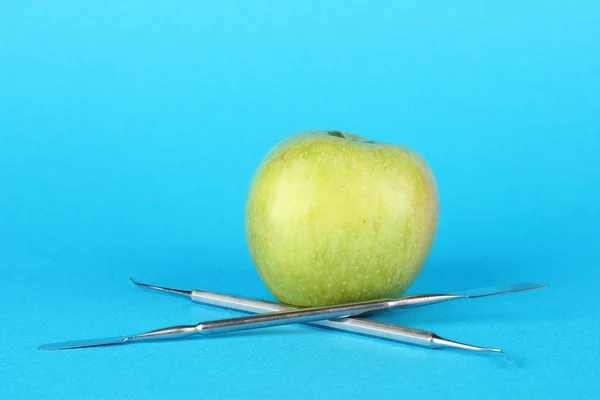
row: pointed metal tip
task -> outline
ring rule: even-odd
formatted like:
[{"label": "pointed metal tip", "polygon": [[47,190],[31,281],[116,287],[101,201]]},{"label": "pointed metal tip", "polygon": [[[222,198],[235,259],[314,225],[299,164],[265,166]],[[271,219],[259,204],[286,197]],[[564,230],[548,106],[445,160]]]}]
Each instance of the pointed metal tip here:
[{"label": "pointed metal tip", "polygon": [[525,284],[523,285],[528,284],[532,286],[528,289],[525,290],[532,290],[548,288],[551,286],[547,283],[535,282],[531,282],[529,283],[523,283]]},{"label": "pointed metal tip", "polygon": [[113,338],[90,339],[74,341],[51,343],[38,346],[39,351],[52,351],[73,349],[91,347],[105,346],[112,345],[116,345],[125,343],[129,338],[127,337],[111,337]]},{"label": "pointed metal tip", "polygon": [[512,361],[502,349],[485,347],[476,346],[458,342],[443,338],[432,332],[431,343],[435,346],[432,348],[446,348],[459,349],[479,352],[498,353],[502,354],[506,360],[512,363]]},{"label": "pointed metal tip", "polygon": [[491,296],[535,290],[547,288],[550,286],[544,283],[526,282],[522,282],[518,283],[501,286],[477,289],[467,291],[464,293],[467,298],[477,298]]},{"label": "pointed metal tip", "polygon": [[483,350],[486,351],[498,353],[502,354],[503,356],[508,362],[513,363],[513,360],[509,358],[505,351],[501,350],[503,349],[491,348],[487,348]]},{"label": "pointed metal tip", "polygon": [[139,287],[162,291],[175,294],[191,297],[192,291],[178,289],[159,286],[151,285],[139,282],[132,277],[130,277],[130,279],[133,283]]},{"label": "pointed metal tip", "polygon": [[503,350],[502,353],[505,359],[510,363],[515,363],[513,362],[515,361],[510,358],[508,356]]}]

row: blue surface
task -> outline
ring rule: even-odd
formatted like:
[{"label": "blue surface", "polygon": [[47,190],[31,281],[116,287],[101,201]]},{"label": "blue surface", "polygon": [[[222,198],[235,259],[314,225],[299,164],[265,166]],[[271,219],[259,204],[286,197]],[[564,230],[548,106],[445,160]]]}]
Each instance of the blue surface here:
[{"label": "blue surface", "polygon": [[[0,398],[293,398],[382,397],[395,398],[599,398],[599,316],[600,90],[600,7],[597,2],[483,2],[305,1],[294,2],[256,1],[182,2],[3,2],[0,6],[0,295]],[[504,348],[516,362],[452,351],[431,351],[338,333],[293,326],[204,339],[46,353],[36,350],[39,343],[132,333],[165,326],[240,315],[136,289],[128,280],[129,275],[154,283],[271,299],[251,264],[243,235],[243,204],[250,176],[263,155],[284,136],[304,129],[340,129],[412,147],[426,157],[438,179],[442,205],[440,229],[431,257],[410,292],[448,291],[528,280],[549,282],[549,290],[386,314],[381,320],[432,330],[451,339]]]}]

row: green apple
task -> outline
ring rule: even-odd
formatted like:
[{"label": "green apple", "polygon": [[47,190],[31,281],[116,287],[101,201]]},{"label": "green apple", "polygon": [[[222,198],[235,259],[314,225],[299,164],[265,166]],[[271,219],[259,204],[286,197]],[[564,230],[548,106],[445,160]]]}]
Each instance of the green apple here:
[{"label": "green apple", "polygon": [[399,296],[412,284],[420,272],[431,250],[437,230],[439,214],[439,198],[435,178],[427,163],[418,153],[404,146],[377,142],[349,133],[337,131],[307,131],[291,135],[275,146],[264,158],[253,175],[245,205],[245,232],[250,254],[261,278],[278,301],[297,306],[320,306]]}]

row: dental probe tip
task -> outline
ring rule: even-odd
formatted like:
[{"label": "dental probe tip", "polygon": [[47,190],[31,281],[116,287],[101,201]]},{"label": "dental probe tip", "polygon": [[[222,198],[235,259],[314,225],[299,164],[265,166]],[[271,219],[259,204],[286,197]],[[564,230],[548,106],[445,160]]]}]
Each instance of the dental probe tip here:
[{"label": "dental probe tip", "polygon": [[187,296],[191,296],[192,292],[192,291],[169,288],[165,287],[146,284],[137,281],[132,277],[130,277],[130,280],[136,285],[140,287],[156,290],[163,291],[170,293]]}]

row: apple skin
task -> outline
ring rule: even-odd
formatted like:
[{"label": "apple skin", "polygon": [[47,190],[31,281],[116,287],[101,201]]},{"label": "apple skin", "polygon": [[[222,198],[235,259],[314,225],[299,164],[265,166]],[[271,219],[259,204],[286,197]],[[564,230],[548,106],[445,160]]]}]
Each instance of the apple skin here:
[{"label": "apple skin", "polygon": [[265,156],[252,177],[245,205],[245,234],[251,257],[260,277],[275,297],[283,303],[304,307],[331,305],[399,296],[412,284],[420,272],[433,246],[439,220],[439,197],[434,175],[425,160],[415,151],[399,145],[375,142],[350,133],[338,131],[306,131],[291,135],[279,143]]}]

